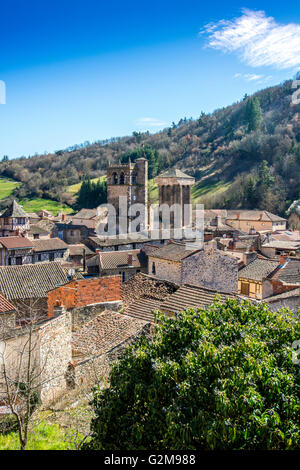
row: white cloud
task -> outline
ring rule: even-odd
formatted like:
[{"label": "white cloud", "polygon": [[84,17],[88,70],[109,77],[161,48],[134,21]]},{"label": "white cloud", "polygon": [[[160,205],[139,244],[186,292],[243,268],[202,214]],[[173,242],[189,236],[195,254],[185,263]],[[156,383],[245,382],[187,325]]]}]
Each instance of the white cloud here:
[{"label": "white cloud", "polygon": [[247,81],[255,81],[258,83],[265,83],[269,81],[272,77],[273,76],[269,75],[268,76],[251,73],[244,74],[240,73],[235,73],[237,74],[234,74],[233,78],[238,79],[243,79]]},{"label": "white cloud", "polygon": [[254,67],[263,66],[273,66],[279,69],[291,68],[300,66],[300,24],[293,23],[283,24],[277,23],[273,17],[267,17],[264,11],[252,11],[247,9],[243,9],[243,15],[230,21],[222,20],[216,23],[211,23],[205,26],[200,32],[202,34],[208,34],[208,42],[207,46],[219,50],[229,53],[233,52],[237,53],[241,60],[249,65]]},{"label": "white cloud", "polygon": [[143,118],[139,118],[136,123],[138,126],[149,127],[159,127],[166,126],[167,124],[167,123],[158,119],[150,117],[141,117]]}]

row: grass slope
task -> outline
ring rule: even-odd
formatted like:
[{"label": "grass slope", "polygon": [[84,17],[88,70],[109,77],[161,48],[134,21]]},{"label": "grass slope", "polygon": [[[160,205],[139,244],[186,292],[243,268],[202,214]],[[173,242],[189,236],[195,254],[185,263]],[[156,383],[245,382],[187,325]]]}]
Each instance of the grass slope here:
[{"label": "grass slope", "polygon": [[19,187],[21,183],[18,182],[12,179],[4,178],[0,178],[0,199],[3,199],[11,195],[15,189]]},{"label": "grass slope", "polygon": [[55,215],[59,212],[64,212],[71,213],[74,211],[69,206],[60,204],[59,202],[47,199],[37,198],[33,198],[35,199],[24,199],[20,201],[19,201],[23,208],[26,212],[38,212],[38,211],[43,209],[48,211]]},{"label": "grass slope", "polygon": [[[82,182],[80,182],[75,184],[74,184],[67,187],[67,192],[73,194],[71,195],[75,195],[79,192]],[[96,182],[99,180],[101,181],[106,180],[106,175],[103,175],[103,176],[91,179],[91,182]]]},{"label": "grass slope", "polygon": [[[76,448],[73,442],[74,438],[71,431],[67,432],[63,430],[56,424],[49,424],[42,422],[34,428],[30,436],[27,448],[29,450],[71,450]],[[0,450],[20,450],[18,436],[16,432],[12,432],[7,434],[0,434]]]}]

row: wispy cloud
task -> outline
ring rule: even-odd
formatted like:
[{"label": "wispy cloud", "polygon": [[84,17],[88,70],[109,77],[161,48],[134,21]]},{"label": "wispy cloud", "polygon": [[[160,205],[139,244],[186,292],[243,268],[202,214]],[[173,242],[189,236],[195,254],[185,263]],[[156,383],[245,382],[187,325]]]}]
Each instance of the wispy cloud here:
[{"label": "wispy cloud", "polygon": [[139,118],[136,122],[136,126],[137,125],[141,127],[159,127],[166,126],[167,124],[167,123],[158,119],[150,117],[141,117],[143,118]]},{"label": "wispy cloud", "polygon": [[300,25],[295,23],[281,24],[277,23],[273,17],[267,17],[264,11],[254,11],[243,8],[241,16],[230,21],[222,20],[216,23],[211,23],[205,26],[200,32],[200,34],[208,34],[208,42],[207,46],[227,53],[233,52],[237,53],[241,60],[249,65],[254,67],[263,66],[273,66],[279,69],[291,68],[300,66]]},{"label": "wispy cloud", "polygon": [[265,76],[265,75],[250,73],[245,74],[241,73],[238,73],[234,74],[233,78],[237,79],[241,79],[252,82],[253,81],[257,82],[258,83],[265,83],[269,81],[272,77],[271,75]]}]

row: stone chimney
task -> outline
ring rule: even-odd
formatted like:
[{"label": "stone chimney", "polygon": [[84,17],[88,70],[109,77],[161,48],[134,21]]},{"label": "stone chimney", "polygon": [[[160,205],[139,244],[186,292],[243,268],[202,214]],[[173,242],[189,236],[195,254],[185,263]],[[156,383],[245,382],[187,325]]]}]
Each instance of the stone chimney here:
[{"label": "stone chimney", "polygon": [[255,253],[254,248],[253,251],[251,246],[251,251],[245,252],[243,254],[243,261],[246,266],[251,262],[255,260],[256,259],[258,255],[256,251]]},{"label": "stone chimney", "polygon": [[221,227],[222,223],[222,219],[220,215],[217,215],[216,218],[216,224],[217,228]]}]

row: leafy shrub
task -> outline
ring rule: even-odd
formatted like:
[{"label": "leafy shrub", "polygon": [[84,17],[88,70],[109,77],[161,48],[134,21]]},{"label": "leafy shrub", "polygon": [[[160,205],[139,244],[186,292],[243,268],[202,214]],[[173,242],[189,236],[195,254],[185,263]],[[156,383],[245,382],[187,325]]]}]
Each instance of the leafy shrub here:
[{"label": "leafy shrub", "polygon": [[178,449],[295,449],[300,447],[299,414],[299,366],[293,362],[292,342],[300,338],[299,320],[287,309],[277,313],[271,312],[266,304],[255,305],[247,301],[239,301],[228,299],[224,304],[217,300],[208,309],[182,311],[175,320],[158,314],[158,324],[152,341],[144,337],[134,346],[128,349],[125,355],[112,369],[110,388],[103,390],[95,388],[93,404],[96,416],[91,425],[92,438],[85,448],[113,450],[124,449],[172,450]]}]

